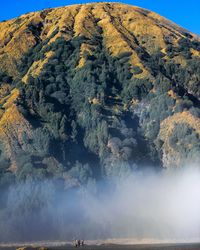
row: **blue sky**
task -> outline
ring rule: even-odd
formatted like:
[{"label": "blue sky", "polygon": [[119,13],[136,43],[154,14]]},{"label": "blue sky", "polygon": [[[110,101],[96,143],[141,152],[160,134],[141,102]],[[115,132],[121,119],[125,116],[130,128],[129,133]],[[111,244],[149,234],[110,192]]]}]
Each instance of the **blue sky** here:
[{"label": "blue sky", "polygon": [[[185,28],[195,33],[200,35],[200,0],[120,0],[120,2],[127,3],[133,5],[139,6],[153,11],[158,13],[175,22]],[[39,10],[50,7],[55,7],[69,5],[79,3],[94,2],[94,0],[86,0],[88,1],[82,0],[83,1],[77,0],[1,0],[0,7],[0,20],[7,20],[28,12],[33,11]]]}]

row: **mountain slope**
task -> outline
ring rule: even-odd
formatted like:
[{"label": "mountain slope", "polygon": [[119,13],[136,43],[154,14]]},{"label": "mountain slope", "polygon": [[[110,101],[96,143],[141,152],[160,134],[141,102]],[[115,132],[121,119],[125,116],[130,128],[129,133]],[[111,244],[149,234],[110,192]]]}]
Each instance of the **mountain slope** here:
[{"label": "mountain slope", "polygon": [[[0,42],[1,46],[1,68],[8,71],[12,75],[18,74],[16,67],[21,56],[31,48],[37,44],[48,39],[50,43],[61,37],[68,39],[78,36],[84,36],[90,39],[96,35],[103,34],[105,44],[110,53],[115,56],[124,52],[130,51],[134,54],[131,58],[133,63],[141,65],[137,53],[135,52],[136,48],[144,48],[146,52],[151,53],[160,48],[164,51],[169,43],[176,45],[179,39],[192,35],[170,22],[156,14],[140,8],[119,4],[108,4],[100,3],[98,4],[76,5],[67,7],[47,10],[40,12],[27,14],[10,21],[4,22],[0,24],[1,32]],[[198,51],[194,50],[193,53],[199,55]]]},{"label": "mountain slope", "polygon": [[96,3],[44,10],[40,12],[27,14],[12,20],[0,23],[0,71],[0,99],[1,105],[0,114],[1,180],[8,182],[18,179],[56,177],[64,179],[66,185],[81,185],[99,177],[127,173],[133,169],[149,166],[160,167],[176,167],[199,162],[200,145],[199,141],[200,127],[199,102],[200,92],[200,43],[199,38],[162,17],[147,10],[118,3]]}]

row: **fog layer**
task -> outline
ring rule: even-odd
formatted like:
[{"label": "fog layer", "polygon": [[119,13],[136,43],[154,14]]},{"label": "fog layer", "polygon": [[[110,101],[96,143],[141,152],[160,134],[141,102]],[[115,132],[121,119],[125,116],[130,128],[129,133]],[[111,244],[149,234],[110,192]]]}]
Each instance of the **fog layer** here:
[{"label": "fog layer", "polygon": [[138,240],[147,239],[161,240],[194,241],[198,239],[200,235],[200,172],[197,167],[179,170],[167,171],[156,173],[147,171],[139,173],[138,172],[122,178],[114,178],[102,181],[89,188],[79,188],[71,190],[64,190],[62,184],[49,181],[40,183],[36,182],[29,182],[13,186],[9,191],[6,208],[0,214],[0,237],[1,241],[24,241],[47,240],[72,240],[73,238],[96,239],[119,238],[130,238]]}]

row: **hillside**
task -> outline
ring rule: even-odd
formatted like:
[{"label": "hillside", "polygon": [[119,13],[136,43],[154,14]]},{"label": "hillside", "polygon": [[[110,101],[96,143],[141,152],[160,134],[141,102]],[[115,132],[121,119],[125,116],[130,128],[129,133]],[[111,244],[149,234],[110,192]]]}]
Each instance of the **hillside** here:
[{"label": "hillside", "polygon": [[200,155],[200,42],[199,37],[185,30],[155,13],[137,7],[116,3],[95,3],[44,10],[40,12],[26,14],[14,19],[0,23],[0,170],[1,186],[28,179],[58,178],[63,180],[65,187],[71,187],[91,183],[98,178],[128,173],[133,169],[151,167],[159,169],[180,167],[191,163],[198,164]]}]

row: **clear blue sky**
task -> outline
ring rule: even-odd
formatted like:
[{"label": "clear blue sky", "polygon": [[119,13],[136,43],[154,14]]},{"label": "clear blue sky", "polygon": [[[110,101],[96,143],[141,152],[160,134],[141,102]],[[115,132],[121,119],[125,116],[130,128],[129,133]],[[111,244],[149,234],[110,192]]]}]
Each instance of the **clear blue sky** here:
[{"label": "clear blue sky", "polygon": [[[153,11],[158,13],[175,22],[185,28],[199,35],[200,35],[200,0],[120,0],[120,2],[127,3],[133,5],[139,6]],[[0,20],[5,20],[10,19],[25,13],[32,11],[40,10],[45,8],[52,7],[64,6],[78,3],[95,2],[94,0],[81,0],[83,1],[77,0],[0,0]]]}]

